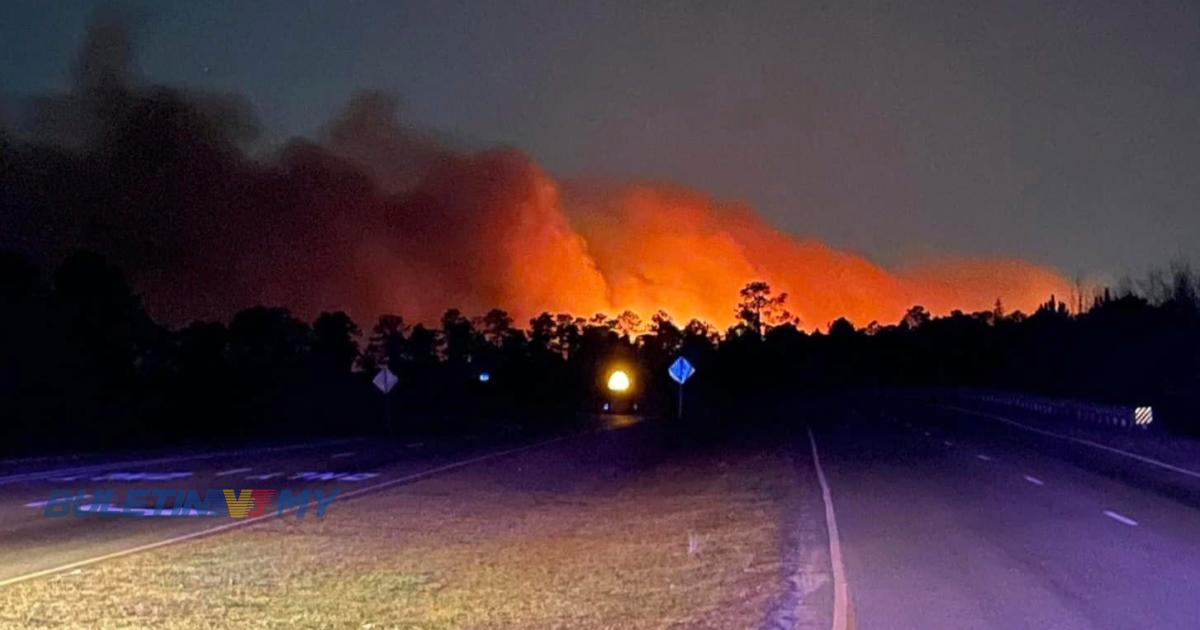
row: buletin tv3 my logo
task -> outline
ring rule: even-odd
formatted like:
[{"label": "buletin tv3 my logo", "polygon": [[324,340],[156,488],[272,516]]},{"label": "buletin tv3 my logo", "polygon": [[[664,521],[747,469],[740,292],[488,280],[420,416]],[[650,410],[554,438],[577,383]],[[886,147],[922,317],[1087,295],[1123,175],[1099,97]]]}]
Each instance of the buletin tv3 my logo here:
[{"label": "buletin tv3 my logo", "polygon": [[223,492],[229,516],[234,518],[258,517],[265,514],[275,499],[277,491],[273,489],[243,489],[239,493],[232,489],[224,489]]}]

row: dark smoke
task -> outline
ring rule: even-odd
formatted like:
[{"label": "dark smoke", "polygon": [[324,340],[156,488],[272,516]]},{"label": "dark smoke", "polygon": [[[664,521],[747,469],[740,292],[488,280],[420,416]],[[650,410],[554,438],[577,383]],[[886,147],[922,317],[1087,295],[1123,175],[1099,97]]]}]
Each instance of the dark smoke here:
[{"label": "dark smoke", "polygon": [[126,272],[156,318],[176,325],[195,318],[225,319],[241,308],[260,303],[286,306],[305,316],[321,310],[345,310],[362,320],[388,311],[429,322],[450,306],[473,314],[499,305],[522,319],[546,310],[591,314],[632,308],[646,314],[665,308],[679,318],[701,317],[720,324],[729,322],[738,288],[760,278],[793,295],[793,307],[811,328],[846,314],[860,323],[897,320],[907,306],[922,300],[933,309],[987,308],[1000,296],[1012,308],[1028,308],[1064,284],[1055,273],[1020,261],[954,260],[951,266],[896,275],[859,256],[775,232],[748,208],[668,185],[637,184],[563,201],[560,183],[517,149],[500,148],[476,152],[458,151],[402,122],[396,100],[379,92],[358,95],[324,128],[317,142],[297,139],[271,151],[259,146],[254,110],[242,97],[145,85],[132,68],[130,37],[119,21],[98,20],[89,33],[70,92],[33,99],[10,132],[0,136],[0,245],[52,267],[76,249],[98,251]]}]

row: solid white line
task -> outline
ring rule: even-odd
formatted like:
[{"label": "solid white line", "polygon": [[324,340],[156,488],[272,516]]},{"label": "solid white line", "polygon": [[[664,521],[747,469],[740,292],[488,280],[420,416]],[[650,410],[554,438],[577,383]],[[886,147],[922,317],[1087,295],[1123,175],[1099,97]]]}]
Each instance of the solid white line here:
[{"label": "solid white line", "polygon": [[848,621],[848,585],[846,579],[839,534],[834,511],[830,489],[823,470],[820,464],[817,446],[811,427],[806,427],[811,447],[814,465],[822,492],[830,549],[830,553],[834,585],[834,605],[832,625],[832,630],[846,630]]},{"label": "solid white line", "polygon": [[1106,510],[1102,513],[1108,517],[1129,526],[1137,526],[1138,522],[1135,520],[1115,512]]},{"label": "solid white line", "polygon": [[1024,475],[1024,479],[1030,483],[1036,485],[1041,486],[1045,485],[1043,481],[1035,477],[1028,475]]},{"label": "solid white line", "polygon": [[1151,458],[1112,447],[1089,440],[1065,435],[1037,428],[997,415],[949,405],[937,405],[944,408],[988,418],[1018,427],[1035,433],[1079,443],[1127,457],[1168,470],[1200,479],[1200,473]]},{"label": "solid white line", "polygon": [[253,470],[250,466],[245,468],[237,468],[219,472],[214,476],[224,476],[246,472]]},{"label": "solid white line", "polygon": [[979,460],[987,462],[992,460],[992,458],[987,455],[983,454],[977,454],[976,456]]},{"label": "solid white line", "polygon": [[[166,546],[244,526],[270,518],[275,518],[294,512],[304,506],[297,506],[274,513],[237,520],[232,522],[198,531],[97,556],[1,580],[0,587],[6,586],[59,572]],[[537,448],[573,437],[577,434],[550,439],[524,446],[500,451],[461,461],[378,483],[338,495],[335,500],[341,501],[373,491],[395,485],[418,480],[440,473],[488,460]]]},{"label": "solid white line", "polygon": [[337,453],[330,456],[333,458],[344,458],[353,456],[356,452],[343,452],[341,453]]}]

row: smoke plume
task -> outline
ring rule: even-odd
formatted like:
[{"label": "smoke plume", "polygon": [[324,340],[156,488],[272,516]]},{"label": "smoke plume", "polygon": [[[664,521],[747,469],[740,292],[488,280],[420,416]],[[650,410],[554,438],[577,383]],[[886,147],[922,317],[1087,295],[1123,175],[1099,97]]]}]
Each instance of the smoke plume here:
[{"label": "smoke plume", "polygon": [[225,318],[238,309],[258,303],[282,304],[303,315],[340,308],[365,321],[385,311],[428,322],[451,306],[472,314],[500,306],[522,320],[543,311],[564,311],[583,316],[632,310],[646,316],[663,309],[679,320],[699,318],[724,326],[732,322],[738,288],[755,279],[789,293],[791,309],[810,329],[844,316],[859,324],[897,321],[913,303],[936,311],[988,309],[999,298],[1010,309],[1030,309],[1053,292],[1065,293],[1067,284],[1056,272],[1021,260],[953,257],[893,271],[811,238],[796,238],[772,228],[752,208],[669,184],[640,182],[604,186],[560,181],[516,148],[458,151],[404,123],[394,99],[375,92],[356,96],[315,140],[297,139],[272,152],[258,145],[252,108],[240,97],[141,85],[129,70],[128,38],[111,24],[99,24],[87,42],[70,93],[35,98],[18,128],[0,134],[0,245],[52,263],[76,248],[100,251],[125,269],[155,316],[175,324],[195,318]]}]

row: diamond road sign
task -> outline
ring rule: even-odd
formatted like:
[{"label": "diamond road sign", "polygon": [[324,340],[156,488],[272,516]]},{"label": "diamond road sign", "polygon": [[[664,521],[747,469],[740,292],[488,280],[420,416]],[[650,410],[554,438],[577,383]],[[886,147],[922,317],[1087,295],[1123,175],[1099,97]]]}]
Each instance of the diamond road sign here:
[{"label": "diamond road sign", "polygon": [[386,394],[398,384],[398,378],[386,367],[382,367],[372,381],[372,382],[380,391]]},{"label": "diamond road sign", "polygon": [[696,371],[693,365],[685,357],[679,357],[670,367],[668,371],[669,375],[673,380],[681,385],[685,383]]}]

